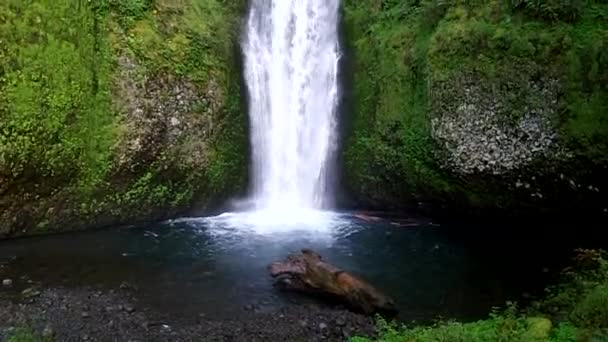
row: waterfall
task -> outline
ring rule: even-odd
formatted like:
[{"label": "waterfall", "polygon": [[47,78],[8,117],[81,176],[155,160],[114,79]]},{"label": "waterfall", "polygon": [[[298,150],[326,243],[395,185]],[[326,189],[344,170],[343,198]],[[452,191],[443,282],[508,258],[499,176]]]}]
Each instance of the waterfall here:
[{"label": "waterfall", "polygon": [[336,149],[337,108],[339,99],[338,78],[338,68],[340,53],[338,34],[339,0],[251,0],[246,26],[246,30],[242,43],[245,66],[245,76],[249,98],[249,113],[251,125],[253,200],[257,210],[283,211],[293,209],[323,209],[329,207],[332,201],[329,178]]}]

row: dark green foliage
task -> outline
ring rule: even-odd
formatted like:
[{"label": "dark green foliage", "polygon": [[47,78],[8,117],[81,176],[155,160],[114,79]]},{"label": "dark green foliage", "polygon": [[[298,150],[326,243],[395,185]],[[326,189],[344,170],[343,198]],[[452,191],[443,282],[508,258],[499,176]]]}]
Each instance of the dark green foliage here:
[{"label": "dark green foliage", "polygon": [[586,328],[599,329],[608,329],[608,283],[594,288],[588,293],[584,297],[581,302],[577,304],[572,314],[572,320],[577,324]]},{"label": "dark green foliage", "polygon": [[548,289],[548,298],[539,304],[539,310],[552,312],[556,319],[567,319],[578,327],[593,332],[608,328],[608,263],[601,252],[593,250],[579,250],[574,267],[565,270],[565,283]]},{"label": "dark green foliage", "polygon": [[585,0],[511,0],[512,7],[517,10],[523,10],[526,14],[539,19],[555,22],[560,21],[567,21],[572,22],[580,18],[583,13],[585,2]]},{"label": "dark green foliage", "polygon": [[127,27],[131,24],[136,20],[142,18],[151,4],[152,0],[104,0],[108,2],[108,8],[116,12],[122,24]]},{"label": "dark green foliage", "polygon": [[[387,342],[494,342],[498,341],[511,342],[534,342],[549,341],[548,331],[551,327],[550,323],[543,326],[544,320],[532,320],[518,315],[512,308],[502,313],[493,313],[489,319],[471,323],[447,322],[428,327],[419,327],[409,328],[387,323],[380,318],[378,325],[380,336],[376,341]],[[350,342],[366,342],[371,340],[364,338],[353,338]],[[567,338],[559,340],[555,339],[550,341],[569,342],[575,340]]]},{"label": "dark green foliage", "polygon": [[428,92],[425,82],[428,68],[426,56],[429,36],[419,25],[402,25],[418,15],[418,8],[398,2],[383,5],[382,9],[369,10],[374,7],[368,2],[347,2],[346,11],[347,26],[355,49],[356,65],[353,97],[358,100],[355,106],[356,113],[353,122],[353,134],[347,144],[347,177],[350,183],[359,188],[365,188],[364,192],[373,200],[385,196],[376,192],[381,185],[392,181],[394,185],[388,188],[398,192],[407,187],[411,193],[425,192],[427,187],[443,188],[447,186],[436,173],[432,158],[432,142],[430,138],[427,102]]},{"label": "dark green foliage", "polygon": [[568,94],[569,112],[563,134],[575,145],[584,147],[582,151],[588,159],[596,161],[600,163],[608,161],[608,110],[608,29],[599,29],[593,21],[587,21],[585,25],[574,30],[571,40],[572,48],[567,56],[568,62]]}]

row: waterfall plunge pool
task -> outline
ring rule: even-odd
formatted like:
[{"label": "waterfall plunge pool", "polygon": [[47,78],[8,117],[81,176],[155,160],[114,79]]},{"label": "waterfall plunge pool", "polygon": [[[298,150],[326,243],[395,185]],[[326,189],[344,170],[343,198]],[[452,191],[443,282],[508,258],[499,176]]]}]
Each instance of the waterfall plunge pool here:
[{"label": "waterfall plunge pool", "polygon": [[[0,268],[0,277],[14,279],[13,291],[18,291],[35,283],[45,287],[74,287],[91,286],[103,289],[115,289],[125,282],[137,288],[135,296],[139,304],[178,317],[194,317],[202,313],[218,319],[238,317],[251,307],[267,312],[286,306],[308,303],[316,300],[295,294],[281,293],[274,289],[266,268],[269,264],[303,248],[313,248],[332,263],[361,276],[397,300],[401,319],[423,321],[440,317],[470,320],[485,317],[493,306],[502,306],[508,300],[520,300],[530,294],[540,294],[552,277],[567,260],[569,254],[563,244],[539,245],[535,238],[506,233],[488,224],[468,233],[457,225],[434,225],[424,221],[398,225],[388,220],[368,222],[346,213],[322,213],[307,225],[296,219],[292,226],[282,230],[279,225],[273,226],[269,217],[264,215],[228,214],[213,218],[182,219],[138,227],[110,229],[0,242],[0,262],[11,262]],[[255,228],[260,219],[265,223],[263,230]]]}]

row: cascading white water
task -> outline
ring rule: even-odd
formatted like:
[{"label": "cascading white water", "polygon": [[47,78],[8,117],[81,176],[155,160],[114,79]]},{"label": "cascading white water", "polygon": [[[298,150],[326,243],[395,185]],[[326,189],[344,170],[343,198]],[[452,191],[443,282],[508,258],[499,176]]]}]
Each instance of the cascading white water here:
[{"label": "cascading white water", "polygon": [[252,0],[247,20],[246,34],[241,44],[245,59],[245,75],[249,96],[249,105],[253,159],[253,200],[257,209],[277,212],[304,209],[322,209],[332,204],[327,179],[331,170],[331,161],[336,148],[336,115],[339,97],[338,82],[338,68],[340,53],[338,34],[339,0]]}]

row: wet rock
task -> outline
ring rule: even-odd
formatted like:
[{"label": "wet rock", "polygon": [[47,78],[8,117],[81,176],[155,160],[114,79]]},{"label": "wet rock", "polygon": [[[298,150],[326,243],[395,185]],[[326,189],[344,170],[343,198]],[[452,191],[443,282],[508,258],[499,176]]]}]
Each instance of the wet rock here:
[{"label": "wet rock", "polygon": [[26,298],[32,298],[40,296],[41,292],[33,288],[27,288],[21,292],[21,295]]},{"label": "wet rock", "polygon": [[335,324],[340,327],[342,327],[346,325],[346,322],[344,318],[343,317],[339,317],[335,320]]},{"label": "wet rock", "polygon": [[348,340],[353,336],[352,329],[347,327],[347,328],[342,329],[341,334],[342,332],[342,337],[346,340]]},{"label": "wet rock", "polygon": [[138,287],[130,283],[126,282],[122,282],[119,287],[122,290],[137,291],[138,289]]},{"label": "wet rock", "polygon": [[47,325],[43,330],[42,333],[42,337],[46,339],[49,339],[54,337],[55,336],[55,332],[54,331],[51,327]]},{"label": "wet rock", "polygon": [[2,281],[2,285],[5,286],[11,286],[13,283],[14,282],[10,279],[5,279]]},{"label": "wet rock", "polygon": [[323,322],[319,324],[318,328],[319,333],[323,339],[327,339],[330,334],[329,328],[327,324]]},{"label": "wet rock", "polygon": [[[473,79],[464,79],[457,81],[464,83],[458,85],[459,92],[435,92],[439,97],[436,102],[444,104],[452,102],[453,107],[440,106],[433,109],[434,117],[431,122],[432,136],[443,148],[441,157],[443,167],[456,173],[469,175],[479,173],[500,175],[525,166],[536,160],[547,157],[558,160],[567,158],[565,149],[559,145],[556,127],[552,120],[553,115],[558,109],[557,105],[532,104],[524,109],[519,117],[513,117],[506,111],[508,106],[504,106],[500,96],[487,96],[494,91]],[[541,81],[530,81],[528,92],[538,96],[557,99],[560,89],[559,80],[547,78]],[[504,118],[511,118],[511,124],[505,124]],[[440,98],[447,95],[449,98]]]}]

